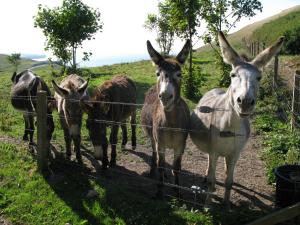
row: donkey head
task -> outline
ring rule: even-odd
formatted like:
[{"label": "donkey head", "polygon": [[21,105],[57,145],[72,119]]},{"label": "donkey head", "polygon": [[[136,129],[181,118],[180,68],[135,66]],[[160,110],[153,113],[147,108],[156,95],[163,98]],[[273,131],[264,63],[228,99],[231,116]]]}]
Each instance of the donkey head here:
[{"label": "donkey head", "polygon": [[76,136],[80,134],[80,129],[82,117],[81,100],[84,95],[86,91],[88,86],[89,80],[85,81],[80,87],[76,87],[71,81],[65,88],[58,86],[54,80],[52,80],[52,83],[56,93],[63,99],[64,99],[64,102],[61,110],[64,112],[65,118],[66,121],[70,129],[70,132],[72,136]]},{"label": "donkey head", "polygon": [[257,93],[259,88],[259,82],[261,78],[261,70],[271,59],[274,56],[279,52],[281,47],[283,43],[284,38],[282,37],[273,45],[266,49],[258,55],[250,62],[245,61],[230,45],[222,32],[219,32],[218,35],[219,42],[224,62],[228,64],[232,65],[232,71],[230,72],[231,80],[230,91],[231,89],[232,97],[231,102],[237,114],[241,117],[247,117],[254,111],[256,100]]},{"label": "donkey head", "polygon": [[181,66],[185,61],[188,55],[190,47],[190,42],[191,41],[187,40],[183,48],[178,55],[174,58],[164,58],[154,49],[149,41],[147,41],[147,46],[148,52],[152,60],[158,68],[156,72],[157,76],[157,83],[158,97],[165,111],[169,111],[173,109],[174,106],[177,102],[180,96],[181,76]]},{"label": "donkey head", "polygon": [[[109,96],[105,94],[100,92],[97,88],[94,92],[93,96],[90,101],[85,101],[83,106],[85,111],[87,112],[88,116],[86,123],[86,127],[89,132],[90,138],[94,147],[94,154],[97,159],[102,159],[104,151],[107,151],[108,143],[106,136],[106,131],[107,125],[108,115],[110,108],[110,104],[106,102],[110,102]],[[96,99],[98,101],[92,101]]]}]

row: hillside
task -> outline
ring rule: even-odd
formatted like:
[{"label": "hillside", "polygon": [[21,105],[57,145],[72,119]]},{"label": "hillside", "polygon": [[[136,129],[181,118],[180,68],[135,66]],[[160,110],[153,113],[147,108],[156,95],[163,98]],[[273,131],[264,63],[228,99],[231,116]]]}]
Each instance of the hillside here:
[{"label": "hillside", "polygon": [[[240,47],[240,44],[243,38],[247,40],[265,40],[266,44],[273,41],[279,36],[283,35],[284,32],[297,26],[300,26],[300,5],[284,10],[280,13],[257,22],[251,24],[246,26],[238,31],[233,33],[229,35],[229,41],[236,47]],[[206,52],[211,50],[210,45],[206,45],[201,47],[196,51],[200,52]]]},{"label": "hillside", "polygon": [[[14,69],[12,65],[7,61],[7,56],[9,55],[1,54],[0,55],[0,71],[13,71]],[[22,58],[21,59],[21,65],[19,66],[19,70],[22,70],[27,69],[31,67],[35,64],[37,63],[37,62],[30,59]]]},{"label": "hillside", "polygon": [[[46,65],[48,65],[48,62],[46,61],[35,61],[29,58],[23,58],[22,56],[21,61],[21,63],[19,67],[18,66],[18,71],[22,71],[26,69],[28,69],[34,67],[40,67]],[[0,72],[10,71],[14,71],[14,69],[12,65],[8,62],[7,57],[9,55],[4,54],[0,54]],[[30,57],[31,57],[36,55],[26,54]],[[53,62],[57,64],[59,63]]]}]

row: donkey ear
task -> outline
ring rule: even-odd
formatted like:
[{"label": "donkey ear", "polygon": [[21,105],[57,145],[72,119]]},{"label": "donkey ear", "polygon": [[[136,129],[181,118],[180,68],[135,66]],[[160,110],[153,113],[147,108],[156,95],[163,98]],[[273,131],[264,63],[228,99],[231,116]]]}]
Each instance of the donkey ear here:
[{"label": "donkey ear", "polygon": [[80,100],[80,106],[84,112],[89,113],[93,110],[94,106],[92,102],[88,100]]},{"label": "donkey ear", "polygon": [[251,63],[256,66],[260,69],[266,65],[271,59],[274,56],[279,53],[280,50],[282,46],[284,41],[284,37],[280,37],[277,42],[268,48],[266,49],[257,56],[256,57]]},{"label": "donkey ear", "polygon": [[160,65],[164,60],[162,56],[153,48],[149,40],[147,40],[147,49],[150,56],[152,60],[156,65]]},{"label": "donkey ear", "polygon": [[15,80],[17,74],[16,71],[15,71],[12,76],[11,79],[11,80],[14,84]]},{"label": "donkey ear", "polygon": [[224,33],[221,31],[219,31],[218,34],[218,38],[224,62],[231,65],[235,66],[241,62],[242,62],[242,60],[238,54],[231,46],[225,37]]},{"label": "donkey ear", "polygon": [[85,92],[88,86],[89,82],[89,78],[88,77],[87,81],[84,82],[78,89],[79,90],[77,90],[80,95],[81,95],[82,97]]},{"label": "donkey ear", "polygon": [[68,96],[69,92],[65,89],[57,85],[55,81],[53,79],[52,81],[52,85],[56,93],[60,96],[64,98],[66,98]]},{"label": "donkey ear", "polygon": [[184,64],[184,63],[188,56],[191,46],[191,41],[188,39],[182,49],[179,53],[176,58],[177,60],[180,64]]}]

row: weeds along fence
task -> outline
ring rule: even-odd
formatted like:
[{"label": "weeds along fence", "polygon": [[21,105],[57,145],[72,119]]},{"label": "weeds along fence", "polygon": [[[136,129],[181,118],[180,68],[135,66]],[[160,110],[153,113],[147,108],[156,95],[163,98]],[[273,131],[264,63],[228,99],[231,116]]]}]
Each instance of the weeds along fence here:
[{"label": "weeds along fence", "polygon": [[[31,97],[30,101],[37,101],[36,112],[31,113],[37,116],[37,151],[37,161],[40,171],[46,170],[51,160],[62,162],[71,166],[90,168],[86,175],[94,179],[103,174],[101,167],[101,162],[95,159],[93,155],[93,148],[89,139],[85,125],[85,117],[82,126],[82,153],[84,164],[80,165],[76,163],[74,153],[72,156],[72,161],[64,160],[65,150],[65,145],[63,133],[59,123],[60,117],[55,111],[53,114],[55,125],[55,131],[50,144],[46,137],[47,130],[47,117],[52,115],[47,114],[47,98],[44,92],[38,92],[37,97]],[[207,162],[207,156],[200,152],[188,139],[182,162],[182,168],[180,178],[180,186],[174,185],[172,174],[172,160],[174,155],[172,150],[166,150],[165,154],[166,158],[166,167],[164,168],[167,176],[164,182],[165,190],[166,195],[191,204],[196,206],[203,207],[205,196],[213,193],[208,193],[204,184],[204,179]],[[137,130],[137,141],[138,145],[135,151],[127,147],[123,152],[118,146],[117,167],[107,169],[116,175],[118,179],[124,179],[125,184],[129,180],[138,187],[146,188],[151,194],[156,188],[152,186],[158,183],[158,179],[149,178],[147,175],[150,168],[152,153],[151,145],[147,138],[143,133],[144,126],[140,122],[140,111],[144,104],[134,104],[137,109],[137,120],[136,124]],[[224,187],[223,183],[225,176],[225,163],[220,157],[216,171],[217,183],[217,193],[219,200],[223,198]],[[247,170],[251,171],[251,177],[260,165],[256,161],[251,152],[248,158],[240,158],[238,162],[242,163],[251,161]],[[234,146],[244,134],[236,133],[228,133],[224,132],[219,134]],[[211,120],[216,119],[213,112],[222,112],[229,109],[215,108],[201,108],[201,110],[212,115]],[[104,120],[95,120],[94,123],[106,123],[110,125],[125,125],[130,128],[130,122],[119,122]],[[169,130],[176,132],[189,132],[192,130],[184,130],[174,127],[160,127],[160,129]],[[255,205],[257,203],[251,203],[248,197],[249,193],[239,196],[242,198],[237,198],[232,201],[236,202],[243,201],[248,198],[251,204]],[[18,137],[22,138],[23,132],[23,126],[19,126]],[[264,191],[258,187],[250,195],[254,196],[257,192]],[[173,190],[176,186],[182,194],[178,196]],[[127,103],[104,102],[107,104],[118,104],[123,105]],[[203,130],[193,132],[207,133],[209,131]],[[30,100],[25,96],[19,96],[25,100]],[[20,118],[18,123],[21,123],[21,113],[18,113]],[[253,182],[251,188],[255,187],[256,182]],[[3,98],[9,98],[8,94]],[[243,189],[241,186],[236,189]],[[118,145],[121,146],[120,140]]]}]

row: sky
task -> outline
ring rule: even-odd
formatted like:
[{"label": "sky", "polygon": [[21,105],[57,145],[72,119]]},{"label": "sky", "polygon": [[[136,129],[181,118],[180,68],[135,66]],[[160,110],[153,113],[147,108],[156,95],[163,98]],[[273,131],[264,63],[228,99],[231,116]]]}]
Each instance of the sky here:
[{"label": "sky", "polygon": [[[93,52],[93,59],[97,59],[114,58],[130,56],[146,56],[146,40],[150,40],[156,48],[155,37],[155,33],[147,31],[143,26],[148,13],[156,13],[158,0],[81,0],[86,4],[94,8],[98,8],[101,13],[101,21],[104,23],[103,30],[95,35],[95,40],[87,41],[83,43],[84,50]],[[16,52],[36,54],[42,54],[51,55],[44,52],[45,38],[41,30],[33,26],[33,18],[37,12],[38,4],[46,5],[50,8],[61,4],[62,0],[1,0],[0,7],[1,34],[0,37],[0,53],[4,53],[8,54]],[[243,19],[234,30],[237,30],[246,25],[260,20],[281,12],[283,10],[300,4],[300,0],[261,0],[263,7],[263,11],[250,19]],[[178,40],[175,43],[174,50],[176,54],[184,43]],[[198,47],[202,44],[200,42],[194,47]]]}]

